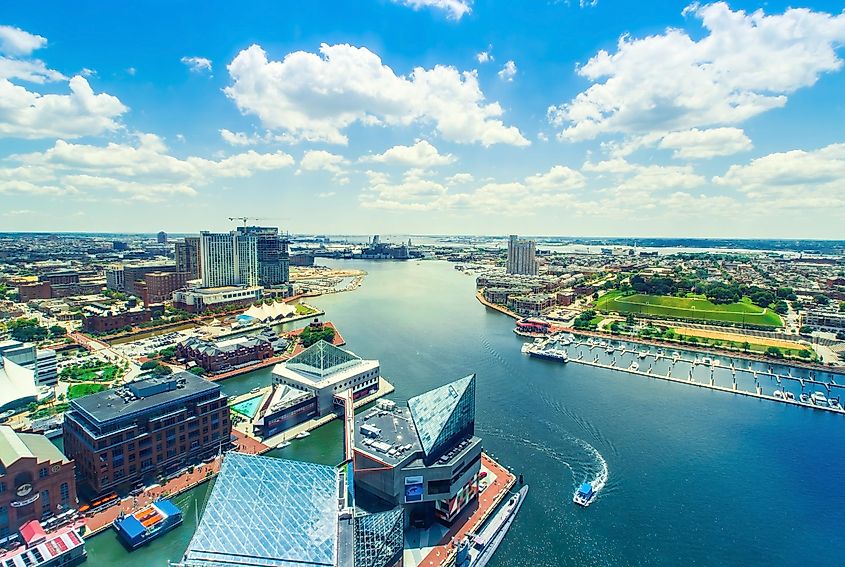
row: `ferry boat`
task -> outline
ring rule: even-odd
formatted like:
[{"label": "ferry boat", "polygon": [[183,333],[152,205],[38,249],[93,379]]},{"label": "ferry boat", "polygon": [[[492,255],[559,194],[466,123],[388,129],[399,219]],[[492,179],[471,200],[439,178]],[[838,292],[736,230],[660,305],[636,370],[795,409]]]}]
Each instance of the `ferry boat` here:
[{"label": "ferry boat", "polygon": [[306,431],[302,431],[294,436],[294,439],[302,439],[306,438],[310,436],[310,432]]},{"label": "ferry boat", "polygon": [[540,358],[544,358],[557,361],[564,362],[568,362],[568,353],[564,350],[553,348],[534,348],[529,351],[529,355]]},{"label": "ferry boat", "polygon": [[179,526],[183,520],[182,511],[167,499],[160,499],[132,514],[120,516],[113,522],[113,526],[122,542],[131,550],[135,549]]},{"label": "ferry boat", "polygon": [[585,507],[589,506],[595,497],[596,493],[591,482],[584,482],[575,493],[573,497],[573,502],[578,505]]},{"label": "ferry boat", "polygon": [[455,563],[456,567],[483,567],[487,565],[490,559],[494,554],[508,531],[524,501],[528,491],[528,486],[526,485],[510,498],[500,510],[492,517],[478,534],[467,536],[458,544]]},{"label": "ferry boat", "polygon": [[810,399],[812,403],[818,406],[822,406],[827,407],[828,403],[827,399],[823,393],[819,391],[811,393]]}]

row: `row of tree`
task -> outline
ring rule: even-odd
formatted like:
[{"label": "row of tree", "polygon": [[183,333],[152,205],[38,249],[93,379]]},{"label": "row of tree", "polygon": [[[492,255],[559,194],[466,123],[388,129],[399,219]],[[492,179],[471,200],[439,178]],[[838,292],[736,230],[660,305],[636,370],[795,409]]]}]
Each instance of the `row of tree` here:
[{"label": "row of tree", "polygon": [[[665,276],[645,277],[640,274],[635,274],[630,277],[630,289],[639,293],[654,295],[684,295],[688,293],[695,293],[703,295],[714,304],[727,304],[739,302],[745,297],[749,298],[752,303],[761,307],[770,307],[781,313],[786,313],[788,308],[785,300],[796,300],[795,292],[790,288],[783,287],[772,290],[754,286],[749,286],[726,282],[713,282],[691,277],[685,277],[677,279]],[[620,289],[625,289],[624,284]]]}]

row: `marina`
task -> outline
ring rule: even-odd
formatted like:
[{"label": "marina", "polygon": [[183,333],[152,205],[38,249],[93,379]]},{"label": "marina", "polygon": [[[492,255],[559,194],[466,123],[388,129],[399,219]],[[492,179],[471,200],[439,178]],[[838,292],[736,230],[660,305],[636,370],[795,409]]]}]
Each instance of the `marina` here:
[{"label": "marina", "polygon": [[533,357],[563,362],[570,362],[715,390],[837,413],[845,413],[840,402],[845,384],[836,383],[836,375],[780,364],[767,364],[749,360],[726,357],[718,359],[696,353],[674,351],[671,355],[662,350],[623,341],[609,341],[580,337],[575,339],[567,333],[523,344],[522,352]]}]

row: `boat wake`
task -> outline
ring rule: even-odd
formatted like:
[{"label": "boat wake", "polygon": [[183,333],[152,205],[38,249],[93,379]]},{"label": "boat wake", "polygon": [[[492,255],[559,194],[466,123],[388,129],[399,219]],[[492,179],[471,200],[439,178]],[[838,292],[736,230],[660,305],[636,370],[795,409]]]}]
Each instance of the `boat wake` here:
[{"label": "boat wake", "polygon": [[[594,457],[597,466],[597,470],[587,474],[583,481],[585,483],[590,483],[596,498],[599,492],[604,488],[607,483],[609,476],[609,471],[607,462],[601,454],[590,444],[582,440],[577,440],[578,444]],[[591,473],[593,476],[592,480],[589,478]]]}]

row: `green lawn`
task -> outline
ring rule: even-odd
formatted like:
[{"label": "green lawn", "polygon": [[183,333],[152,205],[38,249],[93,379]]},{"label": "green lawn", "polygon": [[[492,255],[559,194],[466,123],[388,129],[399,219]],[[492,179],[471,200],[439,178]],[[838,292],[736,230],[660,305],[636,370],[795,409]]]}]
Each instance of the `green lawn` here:
[{"label": "green lawn", "polygon": [[69,400],[81,397],[108,389],[108,386],[101,384],[74,384],[69,386],[67,395]]},{"label": "green lawn", "polygon": [[745,324],[763,327],[783,327],[782,318],[772,310],[758,307],[746,299],[738,303],[719,305],[713,303],[706,299],[695,297],[680,297],[639,294],[625,296],[619,291],[609,293],[596,300],[596,309],[624,313],[641,314],[662,317],[730,323]]},{"label": "green lawn", "polygon": [[301,303],[297,303],[294,305],[297,315],[309,315],[318,311],[308,306]]}]

